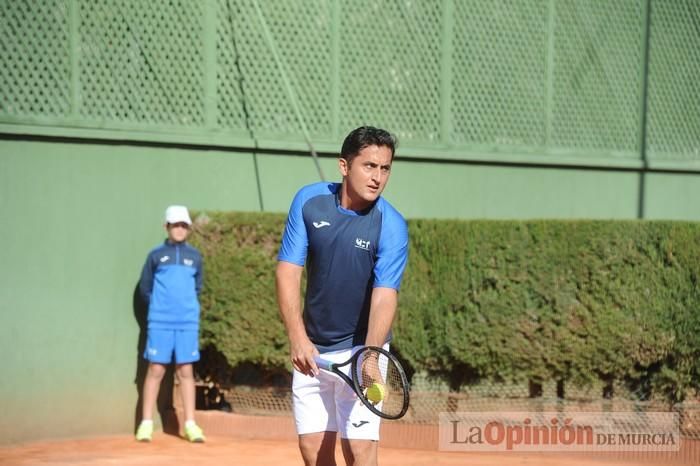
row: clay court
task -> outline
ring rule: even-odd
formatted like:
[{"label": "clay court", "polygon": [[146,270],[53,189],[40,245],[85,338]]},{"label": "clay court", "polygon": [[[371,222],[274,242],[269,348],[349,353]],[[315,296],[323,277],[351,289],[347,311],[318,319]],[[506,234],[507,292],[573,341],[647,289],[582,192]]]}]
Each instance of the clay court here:
[{"label": "clay court", "polygon": [[[259,465],[288,465],[302,464],[294,441],[237,439],[218,436],[209,438],[205,444],[190,444],[172,435],[159,434],[150,445],[135,442],[130,436],[104,437],[89,439],[34,443],[0,450],[0,464],[15,465],[33,465],[38,464],[95,466],[99,465],[148,466],[177,464],[198,465],[228,464]],[[454,453],[392,448],[380,448],[379,461],[384,466],[415,465],[463,465],[482,466],[539,465],[546,466],[639,464],[638,461],[587,458],[581,455],[569,456],[558,454],[534,454]],[[665,461],[645,463],[651,465],[668,465]],[[339,451],[336,455],[342,465],[342,456]]]},{"label": "clay court", "polygon": [[[200,411],[196,417],[209,435],[205,444],[191,444],[175,435],[157,433],[152,443],[138,443],[129,435],[124,435],[36,442],[12,446],[0,447],[0,465],[76,465],[87,466],[110,465],[130,466],[213,465],[231,464],[252,466],[273,465],[302,465],[290,417],[252,416]],[[651,465],[698,464],[700,449],[696,442],[685,442],[680,453],[658,453],[654,456],[633,456],[629,453],[608,454],[592,453],[489,453],[436,451],[437,431],[435,426],[419,426],[396,423],[383,426],[383,441],[378,453],[381,466],[416,465],[444,466],[459,465],[484,466],[514,466],[518,465],[565,466]],[[339,465],[345,464],[338,448],[337,459]]]},{"label": "clay court", "polygon": [[[0,449],[0,465],[81,465],[88,466],[109,465],[132,466],[142,465],[157,466],[169,466],[173,464],[200,465],[216,465],[231,464],[255,466],[270,465],[296,465],[302,463],[294,441],[238,439],[220,436],[210,436],[206,444],[190,444],[174,436],[159,433],[151,444],[139,444],[129,436],[117,436],[35,443]],[[597,466],[633,464],[641,464],[639,459],[608,459],[583,455],[537,454],[454,453],[381,447],[379,457],[381,466],[431,465],[436,466],[460,465],[483,466],[538,465],[545,466],[593,465]],[[643,461],[647,465],[669,465],[669,460]],[[338,455],[338,464],[345,464]]]}]

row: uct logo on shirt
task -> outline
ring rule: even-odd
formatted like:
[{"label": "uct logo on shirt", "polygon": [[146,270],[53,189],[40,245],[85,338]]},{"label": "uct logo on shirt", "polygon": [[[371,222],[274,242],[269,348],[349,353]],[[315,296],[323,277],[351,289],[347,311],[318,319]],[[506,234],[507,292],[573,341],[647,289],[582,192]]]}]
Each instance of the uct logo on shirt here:
[{"label": "uct logo on shirt", "polygon": [[361,249],[365,250],[369,250],[370,245],[370,241],[368,240],[364,240],[360,238],[356,238],[355,243],[355,247]]},{"label": "uct logo on shirt", "polygon": [[191,259],[184,259],[183,261],[185,265],[190,266],[194,265],[193,264],[193,260]]}]

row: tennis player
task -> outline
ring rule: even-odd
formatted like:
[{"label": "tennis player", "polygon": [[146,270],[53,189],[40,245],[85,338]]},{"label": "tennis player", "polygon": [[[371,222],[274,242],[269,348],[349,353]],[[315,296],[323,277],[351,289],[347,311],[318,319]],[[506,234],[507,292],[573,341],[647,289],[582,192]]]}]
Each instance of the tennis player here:
[{"label": "tennis player", "polygon": [[[388,347],[391,336],[391,326],[396,313],[399,288],[408,257],[408,233],[405,219],[381,195],[389,179],[396,145],[395,137],[384,130],[372,127],[359,127],[345,138],[338,163],[343,183],[319,182],[299,189],[291,205],[279,253],[276,273],[278,306],[288,335],[293,366],[293,407],[301,454],[306,465],[335,465],[336,435],[340,433],[342,451],[348,465],[376,466],[380,418],[372,413],[359,401],[351,388],[337,376],[318,369],[313,357],[321,352],[326,359],[338,362],[347,360],[356,349],[364,345]],[[303,317],[301,310],[301,280],[304,266],[307,266],[307,284]]]}]

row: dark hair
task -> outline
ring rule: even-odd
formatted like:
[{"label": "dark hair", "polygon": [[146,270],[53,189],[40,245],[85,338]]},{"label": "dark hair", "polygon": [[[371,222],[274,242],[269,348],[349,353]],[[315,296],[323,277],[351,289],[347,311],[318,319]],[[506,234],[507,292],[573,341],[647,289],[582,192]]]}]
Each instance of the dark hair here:
[{"label": "dark hair", "polygon": [[395,137],[387,131],[382,129],[370,126],[362,126],[354,130],[348,134],[343,143],[340,156],[349,162],[364,148],[372,145],[388,147],[391,151],[391,157],[393,162],[395,149],[397,145],[397,141]]}]

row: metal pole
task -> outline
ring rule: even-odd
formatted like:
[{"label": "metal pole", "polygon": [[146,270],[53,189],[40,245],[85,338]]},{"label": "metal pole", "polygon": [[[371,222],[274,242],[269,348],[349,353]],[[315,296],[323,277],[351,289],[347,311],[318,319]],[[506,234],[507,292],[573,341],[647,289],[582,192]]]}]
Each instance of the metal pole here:
[{"label": "metal pole", "polygon": [[286,69],[278,52],[268,26],[261,9],[257,0],[253,2],[263,29],[264,36],[270,48],[274,58],[278,66],[285,88],[298,120],[303,134],[312,156],[317,170],[321,180],[325,182],[325,177],[319,164],[318,157],[311,140],[301,111],[299,106],[292,86],[287,74]]},{"label": "metal pole", "polygon": [[646,7],[644,13],[645,24],[644,28],[643,51],[641,102],[641,118],[640,141],[640,153],[642,164],[639,183],[638,202],[638,218],[641,219],[645,218],[645,180],[648,167],[647,139],[648,105],[649,56],[650,46],[651,0],[646,0]]}]

